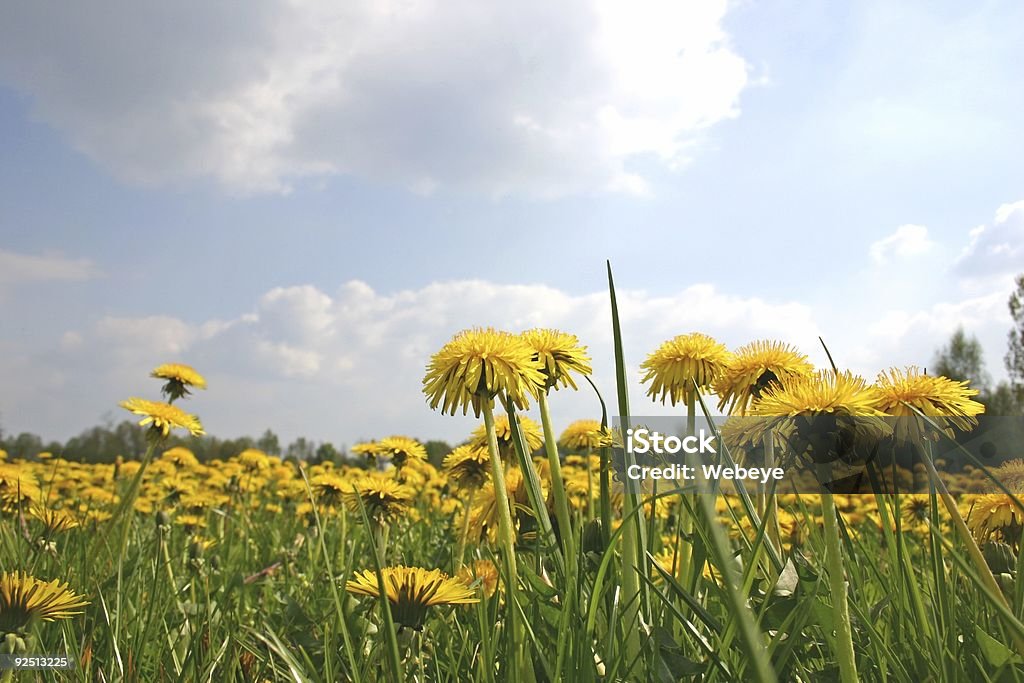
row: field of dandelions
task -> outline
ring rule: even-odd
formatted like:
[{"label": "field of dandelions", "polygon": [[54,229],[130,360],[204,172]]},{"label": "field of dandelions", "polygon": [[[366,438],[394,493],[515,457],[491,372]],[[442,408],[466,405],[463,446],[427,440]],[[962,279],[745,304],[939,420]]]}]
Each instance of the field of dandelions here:
[{"label": "field of dandelions", "polygon": [[[471,329],[456,334],[423,365],[424,410],[474,414],[481,424],[435,468],[417,440],[394,435],[354,446],[345,464],[296,464],[250,449],[224,461],[199,462],[189,450],[165,443],[171,432],[202,434],[201,420],[187,410],[190,394],[207,386],[197,369],[174,363],[155,368],[156,383],[121,403],[148,428],[149,448],[108,465],[64,461],[58,453],[17,461],[0,452],[0,652],[68,655],[73,665],[63,671],[0,671],[0,680],[141,681],[1016,681],[1024,679],[1024,586],[1014,581],[1020,562],[1022,505],[1003,484],[1024,482],[1024,463],[941,471],[929,459],[931,441],[973,429],[982,410],[969,386],[911,368],[888,369],[872,383],[834,366],[815,370],[802,352],[782,341],[756,341],[732,352],[703,333],[682,334],[649,351],[638,378],[626,372],[613,284],[608,273],[617,388],[603,399],[588,381],[592,362],[583,341],[564,331]],[[755,442],[734,436],[722,459],[783,458],[792,441],[779,438],[802,416],[901,417],[917,425],[888,439],[916,441],[925,455],[917,468],[929,483],[924,494],[782,493],[738,488],[712,495],[673,485],[654,493],[616,475],[610,468],[611,416],[629,425],[630,401],[673,405],[691,430],[697,415],[760,416],[769,427]],[[592,393],[595,419],[557,424],[559,397],[569,390]],[[213,385],[203,399],[217,400]]]}]

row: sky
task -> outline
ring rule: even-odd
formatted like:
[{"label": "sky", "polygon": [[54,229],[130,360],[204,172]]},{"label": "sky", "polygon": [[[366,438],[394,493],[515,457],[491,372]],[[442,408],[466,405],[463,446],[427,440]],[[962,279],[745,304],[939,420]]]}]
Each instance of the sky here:
[{"label": "sky", "polygon": [[[209,381],[189,405],[212,435],[232,437],[273,429],[286,440],[301,436],[342,445],[395,433],[458,441],[476,421],[432,412],[420,390],[429,356],[462,328],[490,325],[512,331],[543,325],[575,333],[594,356],[594,381],[608,400],[615,395],[605,260],[611,260],[620,299],[633,414],[666,414],[645,396],[637,366],[662,340],[699,330],[734,348],[756,339],[781,339],[824,366],[821,335],[839,364],[871,379],[885,367],[928,363],[960,324],[983,343],[989,374],[1000,380],[1010,320],[1006,303],[1024,259],[1024,9],[1018,2],[770,2],[569,0],[558,2],[254,0],[246,4],[109,2],[70,4],[41,1],[0,6],[0,428],[63,440],[95,424],[128,416],[116,404],[129,396],[157,397],[151,368],[172,361],[193,364]],[[551,401],[556,424],[599,415],[593,392],[561,393]]]}]

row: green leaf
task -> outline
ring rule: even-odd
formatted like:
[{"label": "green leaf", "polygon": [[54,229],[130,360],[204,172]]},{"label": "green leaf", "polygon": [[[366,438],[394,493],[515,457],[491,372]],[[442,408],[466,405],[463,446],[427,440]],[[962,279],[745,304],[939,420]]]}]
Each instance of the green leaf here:
[{"label": "green leaf", "polygon": [[1010,648],[987,633],[979,626],[975,624],[975,636],[980,650],[989,664],[995,667],[1001,667],[1007,664],[1018,664],[1022,662],[1021,657],[1013,652]]}]

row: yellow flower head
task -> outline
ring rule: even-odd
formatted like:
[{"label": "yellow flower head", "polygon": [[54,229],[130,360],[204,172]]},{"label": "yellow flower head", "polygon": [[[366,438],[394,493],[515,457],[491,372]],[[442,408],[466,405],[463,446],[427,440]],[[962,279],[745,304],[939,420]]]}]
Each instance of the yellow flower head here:
[{"label": "yellow flower head", "polygon": [[585,346],[580,346],[579,341],[575,335],[551,329],[536,328],[523,332],[520,336],[534,352],[535,356],[543,365],[542,371],[546,379],[545,388],[557,390],[561,387],[571,386],[574,390],[578,388],[572,376],[574,372],[588,377],[592,372],[589,356]]},{"label": "yellow flower head", "polygon": [[66,619],[81,613],[81,608],[90,604],[64,584],[57,580],[46,582],[22,572],[5,573],[0,576],[0,632],[11,633],[25,633],[29,626],[37,621],[53,621],[59,619]]},{"label": "yellow flower head", "polygon": [[588,453],[595,451],[603,447],[610,447],[613,442],[612,432],[607,428],[602,428],[600,421],[584,419],[575,421],[566,428],[559,438],[559,444],[570,450]]},{"label": "yellow flower head", "polygon": [[459,333],[431,358],[423,383],[423,390],[431,407],[435,409],[440,405],[443,413],[456,414],[460,407],[465,415],[471,405],[478,418],[485,402],[491,403],[495,398],[505,398],[521,409],[527,409],[529,397],[536,397],[546,382],[542,362],[537,359],[534,352],[521,337],[491,328],[484,329],[476,328]]},{"label": "yellow flower head", "polygon": [[449,477],[458,487],[470,489],[478,488],[488,480],[490,471],[490,459],[487,449],[473,446],[468,444],[455,448],[444,460],[443,465]]},{"label": "yellow flower head", "polygon": [[975,498],[966,523],[980,543],[991,539],[1013,543],[1019,542],[1024,518],[1012,497],[1002,493],[980,495]]},{"label": "yellow flower head", "polygon": [[689,401],[694,395],[694,382],[699,390],[706,390],[721,373],[731,360],[732,355],[723,344],[702,333],[691,333],[678,336],[665,342],[646,359],[640,366],[645,372],[641,382],[651,384],[647,393],[653,399],[664,403],[667,397],[673,406],[680,401]]},{"label": "yellow flower head", "polygon": [[33,474],[26,469],[15,465],[0,463],[0,510],[7,511],[16,511],[24,505],[30,505],[42,500],[43,494]]},{"label": "yellow flower head", "polygon": [[499,583],[499,571],[495,565],[491,560],[483,559],[475,560],[471,565],[464,566],[458,573],[458,578],[467,584],[472,586],[475,581],[479,581],[478,589],[488,598],[493,597],[497,590]]},{"label": "yellow flower head", "polygon": [[957,382],[944,377],[927,375],[914,365],[903,370],[892,368],[879,374],[875,384],[880,395],[877,407],[888,414],[901,419],[896,420],[896,437],[901,442],[916,441],[931,430],[918,413],[926,415],[942,429],[950,433],[953,428],[963,431],[968,431],[978,424],[976,416],[984,412],[984,406],[971,398],[979,393],[976,389],[969,389],[966,382]]},{"label": "yellow flower head", "polygon": [[[474,590],[463,580],[449,577],[438,569],[430,570],[416,567],[398,566],[380,569],[384,585],[383,591],[391,605],[393,618],[399,625],[422,631],[428,608],[440,605],[471,604],[479,601]],[[376,573],[371,570],[354,573],[354,579],[347,582],[346,587],[349,592],[359,595],[379,597],[381,592]]]},{"label": "yellow flower head", "polygon": [[151,373],[151,377],[166,380],[161,392],[172,402],[189,394],[192,387],[202,389],[206,388],[206,379],[190,366],[176,363],[171,363],[158,366]]},{"label": "yellow flower head", "polygon": [[32,515],[43,524],[44,532],[45,536],[51,536],[55,534],[64,532],[79,526],[78,522],[75,517],[70,514],[65,510],[48,508],[41,505],[34,505],[31,511]]},{"label": "yellow flower head", "polygon": [[814,375],[793,377],[783,386],[775,384],[768,387],[752,405],[750,415],[766,418],[764,428],[774,429],[788,440],[794,456],[808,455],[817,463],[833,462],[838,458],[849,460],[864,456],[863,446],[869,446],[892,433],[891,427],[879,417],[885,414],[877,409],[878,391],[863,379],[848,372],[820,371]]},{"label": "yellow flower head", "polygon": [[[501,415],[496,417],[494,423],[499,454],[502,460],[507,462],[515,458],[514,442],[508,415]],[[523,415],[517,415],[520,431],[526,442],[526,448],[530,454],[540,448],[543,443],[543,436],[541,428],[535,421]],[[481,423],[472,433],[469,444],[475,448],[488,449],[486,425]]]},{"label": "yellow flower head", "polygon": [[374,441],[362,442],[354,444],[350,449],[351,453],[370,459],[376,458],[380,452],[380,448],[378,442]]},{"label": "yellow flower head", "polygon": [[391,436],[380,440],[377,444],[377,455],[389,457],[396,468],[402,468],[409,460],[425,460],[427,456],[426,450],[422,444],[415,440],[404,436]]},{"label": "yellow flower head", "polygon": [[199,464],[198,460],[191,450],[184,447],[176,446],[165,451],[160,455],[161,460],[173,463],[176,467],[183,468],[187,468],[195,466]]},{"label": "yellow flower head", "polygon": [[205,433],[198,418],[183,411],[169,404],[134,397],[120,403],[121,407],[144,418],[138,423],[143,426],[151,425],[151,433],[161,438],[166,438],[172,429],[176,428],[185,430],[194,436],[199,436]]},{"label": "yellow flower head", "polygon": [[408,486],[400,484],[389,478],[371,476],[352,483],[343,494],[346,507],[352,512],[359,514],[361,499],[368,518],[378,524],[396,520],[406,513],[415,497],[415,490]]},{"label": "yellow flower head", "polygon": [[770,385],[751,408],[751,414],[758,416],[783,416],[812,415],[826,413],[854,416],[883,416],[883,412],[877,408],[880,393],[862,378],[847,371],[837,374],[831,371],[820,371],[812,375],[794,377],[784,386]]},{"label": "yellow flower head", "polygon": [[752,400],[759,398],[762,392],[770,386],[784,386],[790,378],[809,375],[814,371],[806,356],[783,342],[762,340],[753,342],[740,348],[713,383],[713,390],[720,396],[719,410],[728,409],[731,414],[745,415]]}]

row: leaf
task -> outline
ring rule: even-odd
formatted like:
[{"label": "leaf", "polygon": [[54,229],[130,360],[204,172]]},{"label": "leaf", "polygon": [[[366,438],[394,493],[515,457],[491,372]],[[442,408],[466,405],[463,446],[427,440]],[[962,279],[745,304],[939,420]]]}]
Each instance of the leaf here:
[{"label": "leaf", "polygon": [[792,558],[788,558],[780,574],[773,590],[775,595],[781,597],[787,597],[793,595],[796,591],[799,585],[799,575],[795,564]]},{"label": "leaf", "polygon": [[975,628],[975,636],[982,653],[989,664],[996,667],[1000,667],[1009,663],[1018,664],[1022,662],[1021,657],[1013,652],[1010,648],[987,633],[976,625]]}]

